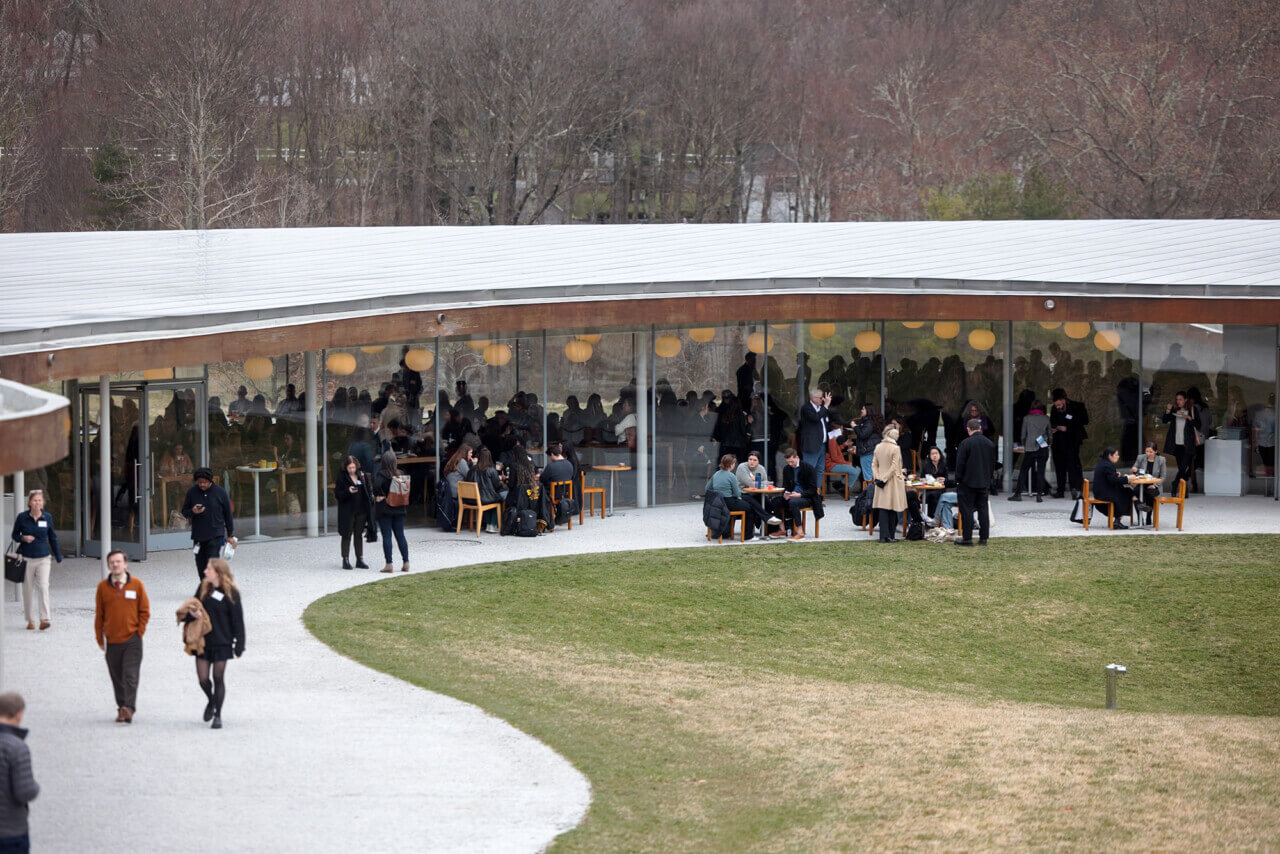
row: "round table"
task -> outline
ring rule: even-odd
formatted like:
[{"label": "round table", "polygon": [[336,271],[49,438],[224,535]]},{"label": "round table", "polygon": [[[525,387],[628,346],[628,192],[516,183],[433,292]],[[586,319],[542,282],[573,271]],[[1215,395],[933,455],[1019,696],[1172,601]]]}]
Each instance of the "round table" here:
[{"label": "round table", "polygon": [[[1163,479],[1154,477],[1131,475],[1128,482],[1129,487],[1135,489],[1135,503],[1143,497],[1141,487],[1163,484]],[[1135,527],[1142,528],[1146,526],[1143,522],[1144,514],[1133,507],[1131,510],[1131,522],[1136,518]]]},{"label": "round table", "polygon": [[260,467],[243,465],[236,467],[238,471],[253,472],[255,499],[255,532],[252,536],[243,538],[247,541],[253,541],[271,539],[269,535],[262,535],[260,527],[260,474],[264,472],[271,472],[276,471],[276,466]]},{"label": "round table", "polygon": [[633,468],[628,465],[616,464],[618,465],[598,465],[591,467],[597,471],[606,471],[610,473],[610,485],[608,497],[609,501],[608,515],[611,517],[615,515],[614,506],[614,501],[615,481],[616,473],[624,471],[629,471]]},{"label": "round table", "polygon": [[[936,483],[930,484],[924,481],[916,482],[905,482],[905,488],[915,490],[919,499],[924,502],[923,492],[934,491],[942,492],[947,489],[946,485],[942,483]],[[905,538],[908,526],[908,514],[903,512],[903,537]],[[957,521],[957,533],[961,532],[960,517],[957,507],[956,519]]]},{"label": "round table", "polygon": [[[765,497],[769,495],[775,495],[785,493],[784,489],[775,485],[766,485],[762,487],[743,487],[742,490],[745,493],[758,495],[762,510],[769,512],[765,502]],[[767,531],[768,525],[766,522],[763,529]]]}]

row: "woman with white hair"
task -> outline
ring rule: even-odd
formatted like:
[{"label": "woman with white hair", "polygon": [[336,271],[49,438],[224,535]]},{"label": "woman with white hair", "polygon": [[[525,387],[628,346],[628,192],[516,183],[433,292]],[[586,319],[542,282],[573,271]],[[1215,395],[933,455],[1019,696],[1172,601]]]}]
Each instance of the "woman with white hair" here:
[{"label": "woman with white hair", "polygon": [[28,510],[19,514],[15,520],[11,538],[17,545],[17,552],[27,560],[26,573],[23,585],[23,599],[28,631],[36,628],[35,622],[38,610],[40,631],[50,628],[49,581],[51,562],[55,558],[59,564],[63,561],[52,515],[44,510],[45,499],[42,490],[32,490],[28,496]]},{"label": "woman with white hair", "polygon": [[886,543],[896,542],[896,532],[899,513],[904,513],[907,507],[904,472],[901,450],[898,444],[898,429],[892,425],[884,429],[881,441],[875,448],[871,465],[875,488],[871,507],[879,511],[879,541]]}]

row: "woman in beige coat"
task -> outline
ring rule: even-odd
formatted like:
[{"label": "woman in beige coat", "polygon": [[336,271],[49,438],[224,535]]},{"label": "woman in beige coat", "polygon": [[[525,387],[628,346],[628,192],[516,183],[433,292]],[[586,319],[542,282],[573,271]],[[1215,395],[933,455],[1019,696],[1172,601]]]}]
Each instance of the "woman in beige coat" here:
[{"label": "woman in beige coat", "polygon": [[905,479],[901,451],[897,443],[898,431],[894,426],[884,429],[881,442],[876,446],[872,461],[872,474],[875,484],[872,506],[879,511],[880,542],[896,542],[896,534],[898,514],[906,511]]}]

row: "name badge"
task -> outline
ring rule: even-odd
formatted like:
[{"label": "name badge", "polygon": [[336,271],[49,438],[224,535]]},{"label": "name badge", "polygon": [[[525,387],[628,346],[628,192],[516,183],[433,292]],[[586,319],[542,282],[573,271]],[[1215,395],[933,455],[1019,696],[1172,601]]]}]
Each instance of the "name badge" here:
[{"label": "name badge", "polygon": [[137,591],[133,590],[127,590],[123,592],[126,599],[132,600],[137,598]]},{"label": "name badge", "polygon": [[1068,420],[1070,420],[1074,417],[1072,415],[1068,414],[1064,417]]},{"label": "name badge", "polygon": [[47,528],[48,524],[47,520],[40,519],[37,524],[41,528]]},{"label": "name badge", "polygon": [[214,590],[212,594],[212,598],[216,601],[221,601],[224,599],[224,595],[222,592]]}]

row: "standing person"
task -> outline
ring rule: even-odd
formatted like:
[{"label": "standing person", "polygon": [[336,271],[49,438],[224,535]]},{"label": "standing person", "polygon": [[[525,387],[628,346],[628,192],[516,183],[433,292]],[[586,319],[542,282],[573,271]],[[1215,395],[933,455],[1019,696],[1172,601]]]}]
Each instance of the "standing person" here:
[{"label": "standing person", "polygon": [[116,722],[131,723],[136,709],[136,700],[143,654],[143,639],[150,615],[149,602],[144,585],[127,571],[127,558],[123,551],[114,550],[108,554],[109,575],[98,584],[96,594],[94,634],[99,647],[104,650],[118,708]]},{"label": "standing person", "polygon": [[[364,569],[370,568],[363,560],[363,547],[366,533],[373,534],[373,500],[368,474],[362,470],[359,460],[353,454],[345,457],[343,470],[336,476],[334,491],[338,506],[338,524],[341,541],[342,568],[349,571],[353,568],[349,561],[350,548],[353,537],[356,557],[356,567]],[[374,541],[377,536],[371,536],[369,541]]]},{"label": "standing person", "polygon": [[1268,478],[1274,474],[1276,434],[1275,395],[1273,393],[1268,396],[1269,404],[1256,414],[1253,421],[1253,440],[1265,469],[1264,473]]},{"label": "standing person", "polygon": [[1021,501],[1021,495],[1025,488],[1033,493],[1037,502],[1042,502],[1042,497],[1047,491],[1045,480],[1045,471],[1050,452],[1050,439],[1052,431],[1049,417],[1045,414],[1043,403],[1037,399],[1031,405],[1029,412],[1023,419],[1020,442],[1024,450],[1022,462],[1014,492],[1008,497],[1009,501]]},{"label": "standing person", "polygon": [[993,443],[982,434],[982,422],[978,419],[970,419],[965,426],[969,437],[960,443],[957,453],[956,477],[959,509],[963,523],[963,538],[955,541],[956,546],[973,546],[973,517],[975,509],[978,515],[979,545],[986,545],[989,539],[990,523],[988,496],[995,460],[996,449]]},{"label": "standing person", "polygon": [[736,371],[737,396],[745,408],[752,399],[756,372],[756,353],[749,351],[744,355],[744,362]]},{"label": "standing person", "polygon": [[851,423],[854,433],[861,477],[864,485],[872,480],[872,467],[874,451],[882,439],[881,433],[884,423],[874,404],[868,404],[861,406],[860,417]]},{"label": "standing person", "polygon": [[24,697],[15,692],[0,694],[0,854],[26,854],[29,850],[29,834],[28,821],[29,803],[38,796],[40,789],[32,774],[30,752],[25,740],[28,730],[21,727],[25,709]]},{"label": "standing person", "polygon": [[214,482],[211,470],[203,466],[194,472],[194,485],[188,490],[180,513],[191,522],[191,537],[195,547],[195,559],[198,577],[203,581],[203,572],[210,558],[218,556],[224,544],[229,541],[234,548],[238,541],[234,536],[234,523],[230,501],[226,491]]},{"label": "standing person", "polygon": [[1201,413],[1185,391],[1178,391],[1175,395],[1173,403],[1167,405],[1162,421],[1168,424],[1163,452],[1173,455],[1178,468],[1176,478],[1185,479],[1188,485],[1186,492],[1190,496],[1193,479],[1192,474],[1195,460],[1197,441],[1196,430]]},{"label": "standing person", "polygon": [[1052,410],[1049,414],[1053,436],[1051,445],[1056,481],[1056,490],[1054,497],[1060,498],[1065,497],[1065,492],[1069,487],[1072,499],[1079,499],[1083,478],[1080,449],[1088,435],[1086,427],[1090,421],[1085,403],[1069,399],[1064,389],[1060,387],[1052,391]]},{"label": "standing person", "polygon": [[819,388],[812,388],[809,403],[801,407],[798,413],[798,425],[796,437],[799,452],[803,461],[813,468],[816,476],[820,480],[824,471],[827,434],[827,424],[830,417],[829,406],[831,402],[831,393],[825,393]]},{"label": "standing person", "polygon": [[50,628],[50,608],[49,581],[51,562],[55,559],[61,565],[63,557],[55,530],[52,515],[44,510],[44,496],[42,490],[31,490],[28,497],[28,510],[18,514],[14,523],[11,539],[18,544],[18,553],[26,559],[27,563],[22,592],[28,630],[34,630],[38,607],[40,631]]},{"label": "standing person", "polygon": [[892,543],[897,541],[896,535],[899,513],[905,512],[907,508],[905,477],[901,448],[898,443],[898,430],[894,425],[884,429],[881,441],[875,448],[871,468],[875,489],[871,506],[879,511],[879,542]]},{"label": "standing person", "polygon": [[393,479],[401,474],[394,452],[387,451],[381,455],[381,466],[374,478],[373,491],[377,520],[381,533],[385,564],[382,573],[393,573],[393,561],[392,541],[393,533],[402,561],[401,572],[409,572],[408,546],[404,531],[406,512],[406,506],[391,504],[388,500]]},{"label": "standing person", "polygon": [[233,657],[239,658],[245,650],[245,633],[241,595],[227,561],[216,558],[210,560],[205,570],[205,576],[196,593],[208,617],[211,629],[204,637],[204,651],[196,655],[196,671],[199,684],[208,700],[202,717],[205,722],[212,720],[211,729],[222,729],[221,717],[225,695],[225,669],[228,661]]}]

